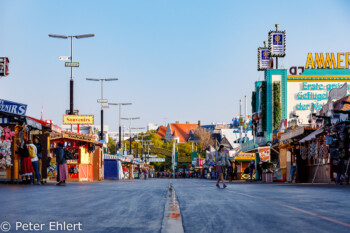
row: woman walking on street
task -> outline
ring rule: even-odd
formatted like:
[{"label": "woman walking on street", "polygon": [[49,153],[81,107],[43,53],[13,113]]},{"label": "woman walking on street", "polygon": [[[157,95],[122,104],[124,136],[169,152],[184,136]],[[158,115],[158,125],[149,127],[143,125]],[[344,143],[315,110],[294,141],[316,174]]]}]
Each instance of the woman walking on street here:
[{"label": "woman walking on street", "polygon": [[225,151],[225,147],[222,145],[220,145],[219,149],[216,155],[216,171],[217,171],[219,175],[216,186],[218,187],[216,188],[220,188],[220,186],[219,184],[221,180],[223,184],[223,188],[227,187],[224,182],[224,174],[226,166],[229,166],[230,164],[227,153]]}]

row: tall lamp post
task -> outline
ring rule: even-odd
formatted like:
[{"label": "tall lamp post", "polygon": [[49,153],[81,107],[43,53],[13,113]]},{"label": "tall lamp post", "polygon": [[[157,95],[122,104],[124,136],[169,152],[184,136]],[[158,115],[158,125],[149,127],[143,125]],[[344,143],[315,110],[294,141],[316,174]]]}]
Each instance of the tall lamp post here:
[{"label": "tall lamp post", "polygon": [[86,80],[91,81],[100,81],[101,83],[101,102],[100,100],[101,104],[101,127],[100,140],[101,140],[105,139],[103,137],[103,117],[104,119],[103,112],[104,114],[103,109],[103,82],[106,81],[116,81],[119,79],[117,78],[100,79],[94,78],[86,78]]},{"label": "tall lamp post", "polygon": [[[92,37],[96,36],[93,34],[75,35],[63,35],[49,34],[49,37],[53,38],[66,39],[70,38],[71,40],[71,52],[70,61],[73,62],[73,38],[79,39]],[[73,72],[73,68],[71,65],[71,70],[70,89],[70,107],[69,114],[72,115],[74,114],[74,83]]]},{"label": "tall lamp post", "polygon": [[131,118],[121,118],[121,120],[129,120],[129,134],[130,146],[129,153],[131,154],[132,139],[131,136],[131,121],[134,120],[140,119],[140,117],[135,117]]},{"label": "tall lamp post", "polygon": [[119,150],[121,147],[121,143],[122,139],[121,141],[122,136],[121,127],[121,106],[126,105],[132,105],[132,103],[108,103],[108,105],[112,105],[119,106],[119,139],[118,146]]},{"label": "tall lamp post", "polygon": [[[137,158],[138,156],[138,132],[137,134],[137,138],[136,136],[137,140],[137,146],[136,150]],[[132,128],[130,129],[137,130],[141,130],[146,128],[144,127],[139,127],[137,128]]]}]

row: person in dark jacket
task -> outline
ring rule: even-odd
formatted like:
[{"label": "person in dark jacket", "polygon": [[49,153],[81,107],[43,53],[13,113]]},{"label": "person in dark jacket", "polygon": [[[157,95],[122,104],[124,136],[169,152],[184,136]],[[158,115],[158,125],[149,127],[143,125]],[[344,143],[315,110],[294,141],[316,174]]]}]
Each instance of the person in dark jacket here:
[{"label": "person in dark jacket", "polygon": [[63,144],[62,143],[58,143],[58,147],[57,147],[55,152],[56,156],[57,170],[57,182],[59,182],[55,185],[65,185],[65,180],[68,179],[68,171],[66,161],[64,154]]},{"label": "person in dark jacket", "polygon": [[249,165],[249,169],[250,179],[252,182],[253,171],[254,173],[255,167],[255,161],[253,160],[252,159],[250,164]]}]

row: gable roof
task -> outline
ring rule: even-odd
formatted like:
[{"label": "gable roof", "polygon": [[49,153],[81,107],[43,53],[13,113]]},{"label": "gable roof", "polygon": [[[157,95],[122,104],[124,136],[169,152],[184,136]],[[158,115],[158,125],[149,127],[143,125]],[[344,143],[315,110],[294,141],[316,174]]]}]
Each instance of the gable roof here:
[{"label": "gable roof", "polygon": [[164,138],[166,133],[167,127],[165,126],[161,126],[158,128],[157,135],[160,136],[162,138]]}]

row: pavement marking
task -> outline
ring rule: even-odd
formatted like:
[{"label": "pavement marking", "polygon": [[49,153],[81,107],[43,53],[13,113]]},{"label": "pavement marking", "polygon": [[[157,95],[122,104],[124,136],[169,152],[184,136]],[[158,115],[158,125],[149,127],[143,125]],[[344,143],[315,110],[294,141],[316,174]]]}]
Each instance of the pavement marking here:
[{"label": "pavement marking", "polygon": [[[235,191],[229,190],[228,191],[226,187],[226,191],[248,197],[252,198],[257,199],[263,200],[277,205],[291,209],[306,214],[316,217],[326,220],[330,222],[336,223],[350,228],[350,224],[345,222],[340,221],[332,218],[321,215],[305,210],[295,207],[285,204],[275,201],[265,198],[251,195]],[[209,187],[201,184],[198,184],[198,182],[191,182],[203,187]]]},{"label": "pavement marking", "polygon": [[173,187],[172,183],[170,183],[168,192],[167,196],[167,200],[165,205],[164,216],[162,224],[161,232],[164,233],[184,233],[184,231],[182,223],[182,218],[180,212],[180,208],[177,199],[175,191]]}]

